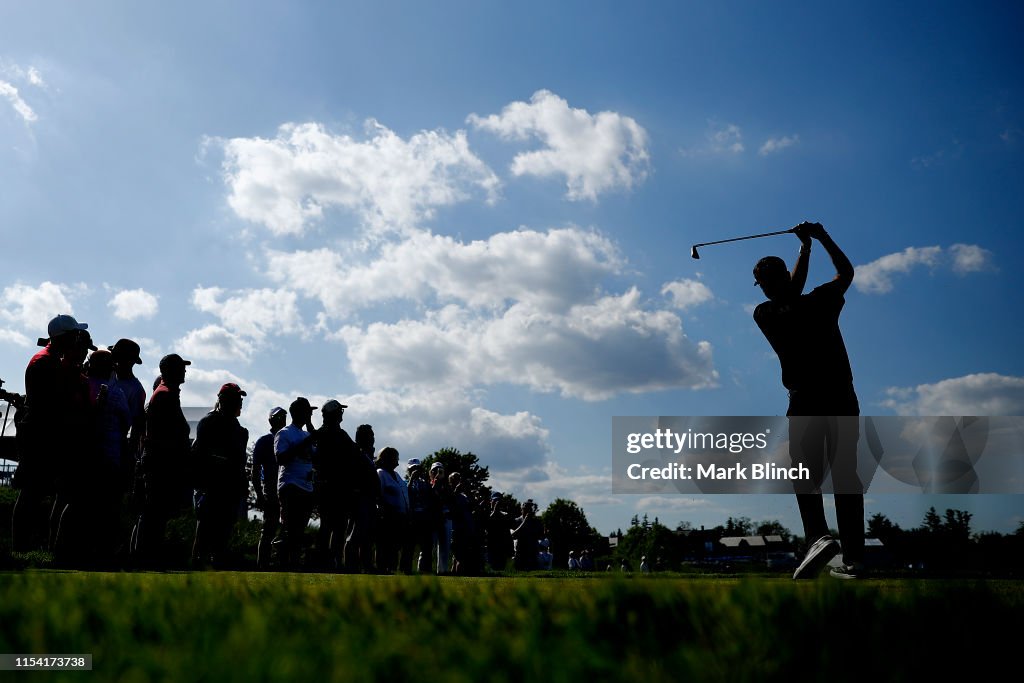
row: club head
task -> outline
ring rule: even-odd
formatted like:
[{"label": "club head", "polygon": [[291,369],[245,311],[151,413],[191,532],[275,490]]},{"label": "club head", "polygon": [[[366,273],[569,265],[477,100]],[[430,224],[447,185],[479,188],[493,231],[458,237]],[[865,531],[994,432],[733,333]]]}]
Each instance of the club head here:
[{"label": "club head", "polygon": [[691,249],[691,257],[694,259],[699,259],[700,257],[697,250],[697,246],[695,244]]}]

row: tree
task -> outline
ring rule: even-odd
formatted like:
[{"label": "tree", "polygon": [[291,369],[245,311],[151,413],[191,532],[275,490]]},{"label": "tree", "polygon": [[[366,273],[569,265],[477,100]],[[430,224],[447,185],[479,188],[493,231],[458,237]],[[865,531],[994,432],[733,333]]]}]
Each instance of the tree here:
[{"label": "tree", "polygon": [[736,518],[728,517],[725,528],[725,536],[749,536],[753,535],[754,527],[749,517],[742,517]]},{"label": "tree", "polygon": [[599,546],[603,540],[599,532],[590,525],[583,510],[574,502],[568,499],[558,498],[551,503],[541,516],[547,536],[551,543],[551,551],[554,557],[554,567],[563,569],[568,563],[568,554],[570,550],[580,551],[586,549],[593,550]]},{"label": "tree", "polygon": [[479,465],[479,457],[470,452],[462,453],[456,448],[443,448],[422,459],[422,466],[425,472],[429,472],[430,466],[435,462],[440,462],[444,467],[446,476],[450,476],[453,472],[458,472],[469,497],[476,500],[485,500],[489,499],[491,488],[485,484],[489,477],[489,467]]},{"label": "tree", "polygon": [[620,558],[626,560],[631,567],[638,567],[643,556],[647,556],[649,564],[656,568],[665,568],[678,567],[682,560],[682,546],[676,534],[669,528],[659,523],[648,523],[645,527],[642,523],[631,527],[617,545],[616,553]]},{"label": "tree", "polygon": [[868,520],[867,536],[879,539],[883,544],[887,546],[901,534],[902,530],[899,525],[894,523],[881,513],[876,513]]}]

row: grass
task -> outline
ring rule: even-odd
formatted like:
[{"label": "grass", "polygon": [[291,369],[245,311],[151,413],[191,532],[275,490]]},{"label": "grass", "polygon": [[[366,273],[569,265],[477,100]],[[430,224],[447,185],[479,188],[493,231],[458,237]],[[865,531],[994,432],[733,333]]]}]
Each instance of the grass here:
[{"label": "grass", "polygon": [[1015,627],[1024,606],[1024,584],[1014,581],[932,581],[880,580],[855,583],[826,580],[798,584],[780,579],[543,578],[539,579],[398,577],[228,572],[194,573],[107,573],[29,571],[0,575],[0,653],[93,654],[94,671],[32,674],[36,680],[187,681],[504,681],[853,680],[909,680],[926,672],[979,671],[979,667],[1007,657],[1017,639]]}]

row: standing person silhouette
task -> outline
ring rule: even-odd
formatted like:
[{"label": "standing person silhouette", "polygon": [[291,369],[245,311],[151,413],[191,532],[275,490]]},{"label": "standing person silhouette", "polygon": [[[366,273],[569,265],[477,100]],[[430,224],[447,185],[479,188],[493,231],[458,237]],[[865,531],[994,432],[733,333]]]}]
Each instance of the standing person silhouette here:
[{"label": "standing person silhouette", "polygon": [[[851,262],[819,223],[804,223],[794,230],[801,243],[800,254],[791,273],[782,259],[773,255],[759,260],[754,269],[755,282],[769,299],[756,307],[753,318],[779,357],[783,384],[789,392],[790,454],[794,464],[804,463],[811,472],[811,481],[794,483],[797,501],[809,550],[793,575],[794,579],[813,578],[842,550],[843,564],[830,572],[838,578],[856,578],[863,574],[864,534],[864,495],[856,470],[856,447],[859,434],[859,405],[853,384],[852,370],[838,321],[845,302],[844,295],[855,276]],[[837,272],[833,280],[803,295],[813,240],[817,240],[828,253]],[[830,535],[825,516],[821,485],[829,473],[832,479],[840,543]]]}]

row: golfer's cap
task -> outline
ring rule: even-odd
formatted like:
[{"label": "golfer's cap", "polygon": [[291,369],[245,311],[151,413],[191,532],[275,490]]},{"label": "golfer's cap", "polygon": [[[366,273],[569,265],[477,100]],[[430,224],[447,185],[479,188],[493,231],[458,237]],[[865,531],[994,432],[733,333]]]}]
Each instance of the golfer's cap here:
[{"label": "golfer's cap", "polygon": [[765,276],[769,277],[774,274],[789,273],[788,268],[784,260],[777,256],[768,256],[759,260],[753,269],[753,273],[756,280],[761,281]]},{"label": "golfer's cap", "polygon": [[311,411],[316,409],[316,406],[312,406],[307,398],[303,397],[297,397],[290,405],[289,411],[294,412],[297,410],[306,410]]},{"label": "golfer's cap", "polygon": [[268,420],[273,420],[281,416],[286,416],[287,412],[281,407],[278,406],[271,409],[268,416]]},{"label": "golfer's cap", "polygon": [[326,414],[340,412],[347,408],[348,406],[341,403],[334,399],[327,400],[321,409],[322,413]]},{"label": "golfer's cap", "polygon": [[191,365],[191,361],[185,360],[178,354],[173,353],[164,356],[159,363],[159,367],[161,374],[166,374],[168,369],[182,369],[186,366]]},{"label": "golfer's cap", "polygon": [[240,388],[236,383],[224,383],[221,387],[218,393],[218,396],[230,395],[241,396],[247,396],[246,392]]},{"label": "golfer's cap", "polygon": [[48,325],[48,336],[51,340],[63,334],[73,331],[85,330],[89,327],[87,323],[79,323],[72,315],[60,314],[53,318]]},{"label": "golfer's cap", "polygon": [[443,470],[444,468],[443,464],[438,461],[436,461],[431,465],[430,470],[432,472],[438,470]]},{"label": "golfer's cap", "polygon": [[140,353],[140,346],[135,342],[129,339],[122,338],[113,345],[108,347],[116,359],[124,358],[133,360],[135,364],[142,364]]},{"label": "golfer's cap", "polygon": [[407,469],[410,469],[421,466],[421,460],[417,458],[410,458],[407,463]]}]

